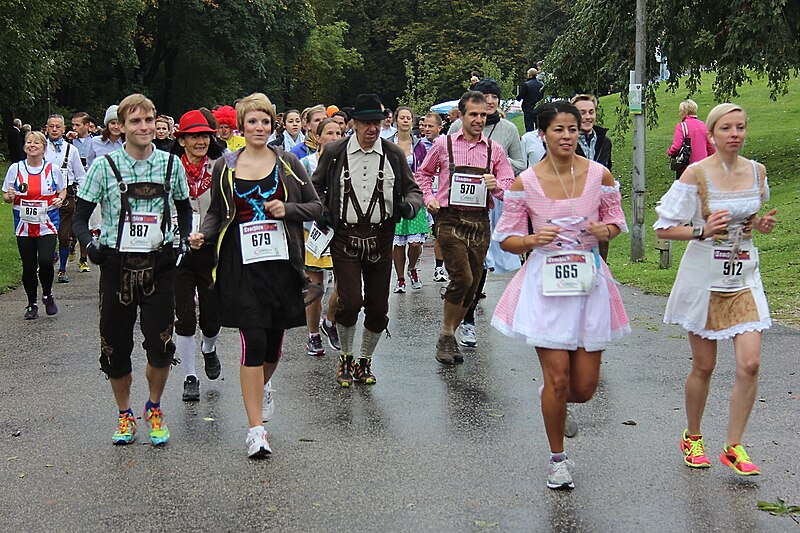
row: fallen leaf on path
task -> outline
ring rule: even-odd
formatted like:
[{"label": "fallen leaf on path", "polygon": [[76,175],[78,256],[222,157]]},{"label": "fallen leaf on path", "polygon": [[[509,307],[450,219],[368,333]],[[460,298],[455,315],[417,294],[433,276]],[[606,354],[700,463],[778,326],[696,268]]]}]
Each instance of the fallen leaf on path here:
[{"label": "fallen leaf on path", "polygon": [[16,431],[12,432],[12,437],[19,437],[21,435],[21,431],[19,430],[14,430]]},{"label": "fallen leaf on path", "polygon": [[17,460],[18,458],[18,456],[11,456],[6,459],[8,461]]},{"label": "fallen leaf on path", "polygon": [[212,417],[204,417],[203,420],[206,421],[215,421],[216,419]]},{"label": "fallen leaf on path", "polygon": [[491,528],[496,526],[499,524],[496,522],[491,522],[480,520],[475,520],[474,523],[477,527],[484,528]]},{"label": "fallen leaf on path", "polygon": [[500,418],[506,416],[502,412],[496,409],[488,409],[487,412],[488,416]]},{"label": "fallen leaf on path", "polygon": [[55,466],[52,464],[44,464],[43,466],[46,468],[51,468]]},{"label": "fallen leaf on path", "polygon": [[22,479],[23,478],[27,475],[24,473],[19,473],[18,476],[18,478]]},{"label": "fallen leaf on path", "polygon": [[632,420],[628,420],[621,423],[624,425],[627,425],[634,426],[638,424],[634,421]]},{"label": "fallen leaf on path", "polygon": [[299,438],[299,442],[315,442],[315,440],[310,438]]}]

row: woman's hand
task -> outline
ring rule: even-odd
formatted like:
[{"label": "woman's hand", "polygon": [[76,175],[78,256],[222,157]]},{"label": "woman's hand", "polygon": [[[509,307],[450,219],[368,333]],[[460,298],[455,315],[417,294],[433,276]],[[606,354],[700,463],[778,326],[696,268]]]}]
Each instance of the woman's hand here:
[{"label": "woman's hand", "polygon": [[192,232],[188,238],[189,244],[192,249],[199,250],[203,246],[204,242],[204,234],[197,232]]},{"label": "woman's hand", "polygon": [[263,205],[266,211],[273,217],[277,219],[281,219],[285,217],[286,212],[284,202],[277,200],[272,200],[270,201],[265,201]]},{"label": "woman's hand", "polygon": [[757,230],[763,234],[769,234],[773,230],[775,226],[777,221],[774,216],[777,212],[777,207],[758,219],[754,225]]},{"label": "woman's hand", "polygon": [[13,203],[16,196],[16,191],[12,188],[13,189],[9,189],[5,194],[4,192],[4,198],[7,203]]},{"label": "woman's hand", "polygon": [[524,237],[524,242],[526,246],[532,249],[536,247],[548,245],[556,239],[561,230],[558,226],[553,225],[542,227],[537,233]]},{"label": "woman's hand", "polygon": [[589,221],[588,229],[591,234],[600,242],[605,242],[610,241],[611,237],[611,229],[607,224],[600,222]]},{"label": "woman's hand", "polygon": [[57,196],[54,200],[52,204],[54,207],[58,208],[62,207],[64,200],[64,198],[60,196]]},{"label": "woman's hand", "polygon": [[728,210],[719,210],[712,213],[708,218],[704,226],[703,238],[707,238],[719,233],[725,233],[727,230],[727,226],[730,219],[730,214]]}]

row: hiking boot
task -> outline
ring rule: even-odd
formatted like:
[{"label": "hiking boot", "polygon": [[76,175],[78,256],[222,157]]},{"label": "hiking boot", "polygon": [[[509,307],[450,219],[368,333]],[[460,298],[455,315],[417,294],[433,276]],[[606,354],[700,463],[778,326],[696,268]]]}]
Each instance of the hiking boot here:
[{"label": "hiking boot", "polygon": [[38,319],[38,306],[35,304],[31,304],[26,307],[26,311],[24,314],[24,319],[29,320]]},{"label": "hiking boot", "polygon": [[204,360],[204,366],[206,375],[210,380],[214,380],[218,378],[221,372],[221,365],[215,349],[211,352],[206,353],[204,352],[202,353]]},{"label": "hiking boot", "polygon": [[397,280],[396,285],[393,291],[395,293],[406,293],[406,285],[405,280],[401,278]]},{"label": "hiking boot", "polygon": [[58,283],[69,283],[69,279],[67,275],[65,270],[59,270],[58,273],[57,279]]},{"label": "hiking boot", "polygon": [[422,288],[423,284],[419,278],[418,273],[416,269],[408,269],[408,275],[411,281],[411,285],[412,289],[418,290]]},{"label": "hiking boot", "polygon": [[371,358],[360,357],[354,368],[353,376],[354,380],[360,383],[367,384],[375,384],[377,380],[371,369]]},{"label": "hiking boot", "polygon": [[331,347],[339,352],[341,350],[341,346],[335,322],[332,322],[331,327],[327,326],[326,320],[324,318],[320,324],[320,331],[326,336]]},{"label": "hiking boot", "polygon": [[191,375],[186,377],[183,386],[183,393],[182,397],[183,401],[200,401],[200,391],[199,382],[196,376]]},{"label": "hiking boot", "polygon": [[725,446],[722,454],[720,454],[720,459],[722,463],[730,467],[736,473],[743,476],[759,475],[761,471],[750,459],[742,444],[736,444],[731,446]]},{"label": "hiking boot", "polygon": [[460,353],[456,339],[454,335],[440,334],[436,346],[436,359],[441,363],[447,365],[452,365],[456,363],[458,357],[463,362],[463,357]]},{"label": "hiking boot", "polygon": [[307,347],[307,355],[312,356],[321,357],[325,355],[325,352],[323,347],[320,332],[315,334],[309,334],[307,340],[306,349]]},{"label": "hiking boot", "polygon": [[468,347],[475,347],[477,344],[477,339],[476,326],[467,322],[462,322],[455,332],[460,345]]},{"label": "hiking boot", "polygon": [[571,473],[574,468],[574,464],[571,460],[565,459],[566,460],[555,462],[551,462],[547,479],[547,484],[548,488],[556,490],[566,490],[575,488]]},{"label": "hiking boot", "polygon": [[150,429],[149,434],[152,445],[156,446],[165,444],[169,441],[170,433],[168,428],[164,420],[164,417],[160,407],[153,407],[149,409],[146,408],[145,417],[147,425]]},{"label": "hiking boot", "polygon": [[81,259],[80,261],[79,259],[79,272],[83,273],[87,272],[91,272],[91,268],[88,263],[89,262],[85,259]]},{"label": "hiking boot", "polygon": [[342,387],[350,387],[353,383],[354,379],[353,374],[354,370],[353,355],[340,354],[339,359],[339,366],[336,377],[336,381]]},{"label": "hiking boot", "polygon": [[694,468],[708,468],[712,465],[705,453],[703,436],[689,436],[686,429],[681,439],[680,446],[684,456],[684,461],[685,465]]},{"label": "hiking boot", "polygon": [[114,445],[126,445],[135,441],[136,421],[134,415],[129,411],[126,412],[119,415],[118,424],[118,428],[111,439]]},{"label": "hiking boot", "polygon": [[246,440],[246,445],[248,449],[248,458],[261,458],[271,454],[272,451],[267,440],[267,432],[263,426],[258,426],[249,429]]},{"label": "hiking boot", "polygon": [[46,313],[47,315],[52,316],[58,313],[58,307],[56,303],[52,294],[51,295],[42,297],[42,301],[45,307]]},{"label": "hiking boot", "polygon": [[433,278],[434,282],[444,282],[449,281],[449,277],[445,271],[444,267],[435,267]]}]

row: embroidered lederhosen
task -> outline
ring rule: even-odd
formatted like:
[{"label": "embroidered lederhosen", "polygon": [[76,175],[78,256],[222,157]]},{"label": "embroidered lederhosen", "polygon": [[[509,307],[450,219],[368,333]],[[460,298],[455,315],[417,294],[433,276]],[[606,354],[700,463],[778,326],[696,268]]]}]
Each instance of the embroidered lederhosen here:
[{"label": "embroidered lederhosen", "polygon": [[[756,302],[749,287],[738,291],[734,290],[724,291],[710,290],[708,312],[705,329],[716,331],[724,330],[743,322],[753,322],[759,320],[759,314]],[[753,213],[745,222],[732,228],[727,231],[718,233],[712,237],[715,244],[731,247],[728,261],[729,267],[733,271],[735,258],[739,256],[744,241],[752,240],[752,230],[757,214]],[[698,195],[700,199],[703,218],[707,220],[712,213],[709,203],[709,192],[707,179],[701,168],[702,175],[697,178]],[[756,182],[761,196],[764,194],[765,180],[758,175],[757,167],[753,164]]]},{"label": "embroidered lederhosen", "polygon": [[[169,195],[174,156],[170,154],[164,183],[145,182],[133,183],[128,183],[123,180],[119,170],[109,155],[105,156],[117,181],[120,192],[121,207],[117,239],[118,250],[123,238],[123,230],[126,220],[132,220],[132,210],[129,199],[148,199],[161,198],[163,202],[163,213],[161,223],[161,233],[163,238],[170,220]],[[121,303],[127,305],[134,301],[134,292],[138,290],[145,296],[153,294],[155,290],[155,274],[156,254],[158,250],[150,252],[120,252],[120,287],[118,295]]]},{"label": "embroidered lederhosen", "polygon": [[[375,264],[380,258],[378,243],[378,227],[388,219],[384,198],[384,182],[385,154],[381,154],[378,171],[378,176],[366,213],[362,211],[359,201],[352,186],[348,158],[345,153],[343,172],[344,178],[343,189],[344,193],[342,213],[340,220],[340,224],[347,234],[347,242],[344,248],[345,253],[352,257],[356,257]],[[346,223],[349,204],[352,204],[358,221],[354,224]],[[380,222],[376,224],[370,222],[375,209],[376,205],[380,208]]]}]

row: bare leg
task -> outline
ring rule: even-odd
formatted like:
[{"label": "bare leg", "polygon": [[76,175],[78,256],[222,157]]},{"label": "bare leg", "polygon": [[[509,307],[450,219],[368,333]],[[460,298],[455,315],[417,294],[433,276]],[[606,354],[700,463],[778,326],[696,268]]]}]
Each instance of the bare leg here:
[{"label": "bare leg", "polygon": [[334,322],[334,314],[336,310],[338,303],[338,287],[334,283],[334,288],[329,299],[328,304],[327,310],[326,317],[330,322]]},{"label": "bare leg", "polygon": [[262,425],[262,413],[263,389],[266,382],[272,375],[278,363],[264,363],[262,367],[256,366],[240,366],[240,381],[243,400],[248,420],[249,427],[254,427]]},{"label": "bare leg", "polygon": [[124,411],[130,408],[130,396],[132,381],[132,374],[129,374],[121,378],[111,378],[109,379],[119,410]]},{"label": "bare leg", "polygon": [[393,246],[393,261],[396,273],[397,279],[404,278],[405,265],[406,261],[405,252],[405,246]]},{"label": "bare leg", "polygon": [[408,262],[410,270],[416,269],[417,264],[423,248],[421,243],[410,243],[408,246]]},{"label": "bare leg", "polygon": [[761,332],[748,332],[735,336],[733,340],[736,360],[736,376],[729,407],[729,420],[727,434],[727,444],[741,443],[743,433],[751,412],[758,389],[760,358],[761,340],[762,336]]},{"label": "bare leg", "polygon": [[570,393],[570,357],[568,352],[564,350],[554,350],[536,347],[544,377],[544,386],[541,397],[541,409],[551,453],[562,453],[564,449],[564,429],[566,413],[566,403]]},{"label": "bare leg", "polygon": [[569,389],[568,402],[573,403],[585,403],[591,399],[596,389],[599,377],[602,351],[588,352],[583,348],[579,348],[575,351],[569,352],[570,358]]},{"label": "bare leg", "polygon": [[[308,328],[309,333],[319,333],[319,325],[322,308],[322,298],[320,298],[306,307],[305,310]],[[312,282],[324,288],[324,272],[310,271],[306,269],[305,273]]]},{"label": "bare leg", "polygon": [[154,368],[148,363],[146,366],[146,377],[148,381],[149,391],[149,398],[152,403],[159,403],[166,385],[169,374],[170,368],[169,366],[162,368]]},{"label": "bare leg", "polygon": [[692,367],[686,381],[685,388],[685,405],[687,420],[687,430],[690,435],[701,435],[701,423],[705,408],[712,375],[716,364],[717,344],[714,340],[705,339],[689,332],[689,338],[692,354]]}]

